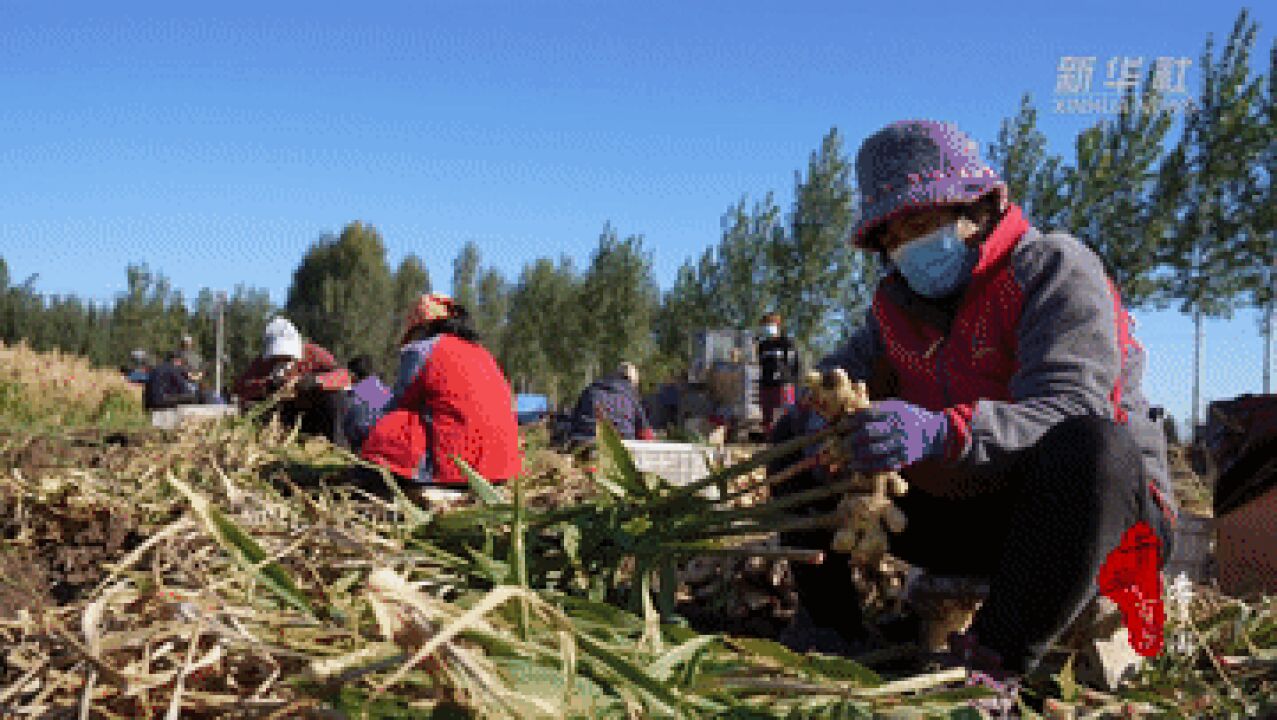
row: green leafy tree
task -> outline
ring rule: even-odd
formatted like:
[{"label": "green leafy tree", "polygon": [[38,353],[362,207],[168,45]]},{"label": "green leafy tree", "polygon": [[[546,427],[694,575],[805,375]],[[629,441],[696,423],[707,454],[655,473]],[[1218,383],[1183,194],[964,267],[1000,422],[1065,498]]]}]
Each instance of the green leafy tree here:
[{"label": "green leafy tree", "polygon": [[474,322],[482,342],[505,365],[504,339],[507,330],[510,294],[510,287],[502,274],[496,268],[490,268],[483,272],[477,284],[474,312]]},{"label": "green leafy tree", "polygon": [[556,406],[571,402],[583,384],[590,360],[581,349],[586,339],[580,321],[580,278],[570,259],[563,257],[556,263],[546,257],[525,265],[509,294],[508,332],[505,337],[506,372],[517,389],[546,393]]},{"label": "green leafy tree", "polygon": [[170,281],[162,274],[153,272],[144,264],[132,264],[126,268],[126,291],[117,297],[112,314],[112,342],[114,355],[123,360],[133,349],[143,349],[157,357],[177,347],[187,324],[187,308],[181,293],[172,288]]},{"label": "green leafy tree", "polygon": [[[226,294],[226,299],[222,308],[223,338],[222,393],[233,387],[236,379],[260,352],[265,325],[278,312],[264,289],[249,288],[241,284]],[[209,383],[214,382],[216,357],[217,291],[204,287],[198,292],[183,332],[193,338],[196,348],[206,364],[205,375]]]},{"label": "green leafy tree", "polygon": [[1076,141],[1077,157],[1070,184],[1071,205],[1065,219],[1068,229],[1097,253],[1129,306],[1142,306],[1154,301],[1160,294],[1161,279],[1158,272],[1162,262],[1157,250],[1163,245],[1166,228],[1173,215],[1172,206],[1159,200],[1158,171],[1164,152],[1164,142],[1173,120],[1171,112],[1162,107],[1150,72],[1141,91],[1129,90],[1116,120],[1107,120],[1083,132]]},{"label": "green leafy tree", "polygon": [[663,295],[660,307],[654,315],[653,324],[654,336],[660,358],[659,364],[666,374],[686,369],[690,359],[690,339],[697,330],[721,325],[720,318],[714,315],[715,305],[711,276],[717,275],[712,250],[706,250],[698,264],[686,260],[680,268],[670,289]]},{"label": "green leafy tree", "polygon": [[1247,225],[1253,216],[1246,201],[1252,165],[1264,149],[1255,128],[1262,88],[1260,80],[1252,76],[1249,60],[1257,29],[1244,10],[1239,16],[1220,58],[1215,58],[1213,38],[1208,38],[1202,58],[1202,88],[1195,112],[1185,119],[1182,138],[1163,164],[1158,191],[1165,202],[1173,202],[1175,211],[1168,225],[1161,256],[1169,270],[1164,299],[1179,301],[1179,311],[1192,315],[1194,326],[1194,372],[1192,397],[1191,428],[1195,432],[1199,422],[1202,328],[1204,317],[1228,317],[1246,290],[1247,271],[1255,262],[1253,242],[1248,244]]},{"label": "green leafy tree", "polygon": [[392,331],[388,337],[388,344],[384,354],[388,358],[396,358],[402,338],[400,334],[407,310],[421,295],[432,291],[430,276],[421,259],[415,255],[408,255],[401,262],[394,275],[394,297],[392,305]]},{"label": "green leafy tree", "polygon": [[771,259],[777,309],[785,318],[786,326],[801,347],[827,349],[837,344],[842,327],[831,324],[834,314],[846,304],[849,283],[862,282],[874,273],[857,272],[867,258],[851,249],[846,241],[853,221],[855,193],[851,179],[852,165],[844,153],[842,138],[835,127],[823,138],[819,149],[811,154],[805,176],[800,173],[796,179],[795,203],[789,233],[773,238]]},{"label": "green leafy tree", "polygon": [[622,360],[643,364],[653,351],[651,324],[659,298],[659,291],[653,276],[651,255],[643,246],[643,237],[631,235],[622,240],[610,224],[604,228],[582,281],[580,292],[581,329],[584,335],[581,349],[592,362],[594,375],[606,374]]},{"label": "green leafy tree", "polygon": [[260,288],[252,288],[239,283],[229,295],[224,311],[224,339],[225,357],[224,382],[228,387],[233,386],[235,380],[261,352],[264,330],[269,321],[279,311],[271,301],[267,291]]},{"label": "green leafy tree", "polygon": [[86,305],[85,316],[85,323],[88,335],[87,346],[85,353],[95,365],[106,367],[119,367],[123,365],[125,358],[116,354],[112,340],[112,326],[111,307],[94,303],[90,303]]},{"label": "green leafy tree", "polygon": [[477,287],[479,276],[481,272],[481,254],[475,242],[471,241],[465,244],[453,262],[453,270],[451,296],[458,303],[470,310],[475,308],[477,297]]},{"label": "green leafy tree", "polygon": [[[5,276],[0,281],[0,338],[9,344],[25,339],[35,350],[54,350],[86,356],[96,365],[115,368],[125,364],[132,349],[146,349],[156,360],[177,347],[182,334],[192,335],[201,354],[211,362],[214,358],[213,292],[207,289],[199,291],[192,309],[162,274],[152,272],[144,265],[130,265],[126,271],[128,287],[110,305],[90,302],[75,296],[44,296],[35,290],[36,275],[17,287],[10,287]],[[232,381],[258,353],[265,324],[275,311],[266,291],[238,286],[226,305],[226,382]],[[0,276],[7,270],[0,260]]]},{"label": "green leafy tree", "polygon": [[[858,250],[848,242],[835,252],[835,262],[841,263],[835,274],[844,279],[834,292],[831,316],[826,320],[826,331],[819,336],[817,349],[827,351],[837,346],[866,320],[879,279],[882,274],[883,266],[877,253],[870,253]],[[848,227],[854,227],[854,221],[848,223]],[[819,358],[807,358],[814,361]]]},{"label": "green leafy tree", "polygon": [[1003,120],[997,140],[989,145],[987,154],[991,165],[997,169],[1001,178],[1007,183],[1010,199],[1020,205],[1026,216],[1037,227],[1049,230],[1063,227],[1068,206],[1068,170],[1061,157],[1046,152],[1047,138],[1038,127],[1037,110],[1027,92],[1022,96],[1019,110],[1016,116]]},{"label": "green leafy tree", "polygon": [[74,296],[53,296],[45,301],[39,326],[40,331],[34,339],[33,345],[36,349],[44,351],[56,350],[79,355],[87,355],[90,341],[86,307],[80,299]]},{"label": "green leafy tree", "polygon": [[354,356],[367,353],[382,372],[388,371],[390,363],[385,354],[396,328],[396,311],[392,306],[395,289],[385,255],[385,247],[381,236],[373,226],[355,222],[346,226],[338,237],[324,236],[308,250],[294,274],[285,306],[287,315],[305,336],[334,353],[340,361],[347,361]]},{"label": "green leafy tree", "polygon": [[1250,244],[1249,254],[1256,259],[1246,277],[1247,293],[1251,304],[1260,309],[1260,327],[1263,340],[1263,393],[1271,393],[1272,350],[1275,316],[1277,307],[1277,196],[1274,192],[1273,180],[1277,173],[1277,40],[1269,52],[1269,65],[1264,96],[1258,107],[1254,127],[1259,135],[1257,145],[1262,148],[1258,162],[1252,164],[1250,176],[1244,191],[1246,223],[1246,235]]},{"label": "green leafy tree", "polygon": [[394,308],[397,313],[402,313],[422,294],[431,292],[432,288],[429,273],[421,259],[415,255],[409,255],[401,261],[394,275],[395,290],[394,295]]},{"label": "green leafy tree", "polygon": [[738,329],[750,328],[776,303],[772,292],[773,274],[770,262],[770,247],[775,237],[784,232],[780,209],[770,193],[762,200],[749,209],[744,198],[728,210],[722,219],[723,233],[717,248],[715,288],[707,299],[711,304],[709,315],[721,324]]}]

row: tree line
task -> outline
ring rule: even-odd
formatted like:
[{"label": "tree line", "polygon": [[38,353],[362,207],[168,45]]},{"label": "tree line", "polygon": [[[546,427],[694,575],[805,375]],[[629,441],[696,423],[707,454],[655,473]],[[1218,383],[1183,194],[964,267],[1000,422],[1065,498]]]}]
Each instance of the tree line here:
[{"label": "tree line", "polygon": [[[845,238],[856,219],[857,192],[845,138],[833,127],[794,176],[793,201],[783,209],[770,191],[755,199],[746,193],[724,211],[718,240],[680,266],[669,290],[659,290],[647,238],[605,225],[587,262],[581,268],[568,256],[528,261],[514,279],[487,265],[474,242],[463,246],[452,264],[451,294],[470,309],[485,344],[498,358],[517,390],[546,393],[561,401],[570,400],[589,379],[628,359],[638,362],[653,383],[675,376],[686,367],[692,333],[705,328],[753,328],[765,312],[778,310],[809,359],[834,347],[863,317],[882,269],[878,258],[852,250]],[[1272,312],[1274,301],[1274,202],[1272,180],[1277,162],[1277,44],[1270,50],[1266,72],[1255,70],[1256,23],[1242,10],[1222,49],[1209,36],[1199,62],[1200,92],[1180,123],[1161,100],[1152,69],[1139,86],[1129,90],[1121,111],[1078,134],[1071,158],[1048,153],[1032,98],[1025,94],[1015,115],[1005,120],[986,154],[1032,222],[1044,230],[1066,230],[1094,249],[1107,266],[1129,308],[1173,308],[1193,318],[1199,359],[1202,321],[1248,305]],[[264,290],[239,286],[224,306],[228,378],[243,368],[259,349],[261,332],[272,313],[283,312],[309,337],[344,359],[368,354],[383,373],[392,372],[402,312],[414,296],[432,287],[428,271],[415,255],[391,269],[382,237],[373,225],[355,222],[314,242],[295,270],[284,305],[274,308]],[[133,348],[173,348],[182,334],[192,334],[207,358],[213,351],[215,294],[206,288],[190,302],[146,266],[129,266],[127,290],[111,304],[92,304],[73,297],[40,295],[31,280],[14,285],[0,259],[0,339],[84,354],[102,365],[119,365]],[[1198,397],[1195,361],[1193,426]]]}]

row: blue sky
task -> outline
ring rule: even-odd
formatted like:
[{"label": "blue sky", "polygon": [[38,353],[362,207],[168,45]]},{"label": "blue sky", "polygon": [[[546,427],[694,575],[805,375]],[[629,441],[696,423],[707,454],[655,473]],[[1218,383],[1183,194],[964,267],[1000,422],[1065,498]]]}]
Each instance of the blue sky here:
[{"label": "blue sky", "polygon": [[[40,290],[107,300],[123,288],[126,263],[145,261],[186,292],[241,283],[266,288],[281,302],[300,255],[318,236],[359,218],[383,232],[392,264],[411,251],[423,257],[438,287],[447,285],[451,260],[467,239],[510,278],[531,258],[568,254],[584,265],[604,223],[646,237],[660,282],[667,288],[679,263],[717,241],[720,214],[737,199],[773,191],[787,205],[797,172],[829,127],[838,126],[851,147],[886,122],[905,117],[949,118],[986,144],[1026,90],[1034,95],[1053,151],[1071,154],[1073,137],[1100,116],[1053,113],[1060,57],[1097,56],[1095,90],[1101,90],[1110,57],[1190,57],[1189,88],[1197,89],[1197,63],[1207,31],[1225,38],[1241,5],[1230,3],[1126,3],[588,2],[256,3],[222,2],[194,10],[177,3],[83,3],[0,0],[0,252],[17,280],[38,272]],[[1152,354],[1146,386],[1151,399],[1183,417],[1188,409],[1192,324],[1175,313],[1138,313],[1140,337]],[[1261,346],[1253,313],[1207,324],[1205,399],[1260,389]],[[1277,23],[1271,4],[1255,4],[1264,56]]]}]

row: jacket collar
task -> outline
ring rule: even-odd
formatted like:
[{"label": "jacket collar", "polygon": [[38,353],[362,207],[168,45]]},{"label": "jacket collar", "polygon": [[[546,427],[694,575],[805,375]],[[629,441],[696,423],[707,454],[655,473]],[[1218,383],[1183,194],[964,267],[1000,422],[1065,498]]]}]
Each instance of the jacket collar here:
[{"label": "jacket collar", "polygon": [[980,246],[980,257],[972,273],[972,282],[978,281],[989,274],[1008,257],[1020,239],[1031,227],[1024,217],[1021,208],[1015,204],[1010,204],[999,223]]},{"label": "jacket collar", "polygon": [[887,298],[900,307],[910,316],[947,334],[963,299],[971,287],[980,283],[995,272],[1010,254],[1020,239],[1031,228],[1017,204],[1010,204],[1000,221],[979,247],[979,258],[972,272],[972,276],[962,290],[950,297],[934,300],[923,296],[913,291],[898,270],[893,270],[882,282],[881,290]]}]

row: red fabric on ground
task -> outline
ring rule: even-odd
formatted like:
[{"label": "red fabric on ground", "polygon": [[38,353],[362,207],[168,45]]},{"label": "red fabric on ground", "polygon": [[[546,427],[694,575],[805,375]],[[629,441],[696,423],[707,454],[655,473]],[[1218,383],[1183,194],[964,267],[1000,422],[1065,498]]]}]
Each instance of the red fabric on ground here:
[{"label": "red fabric on ground", "polygon": [[1158,568],[1160,542],[1149,525],[1142,520],[1126,530],[1118,546],[1111,551],[1100,569],[1097,579],[1100,592],[1118,605],[1128,632],[1131,647],[1142,656],[1154,657],[1163,649],[1165,612],[1161,594],[1161,582]]}]

